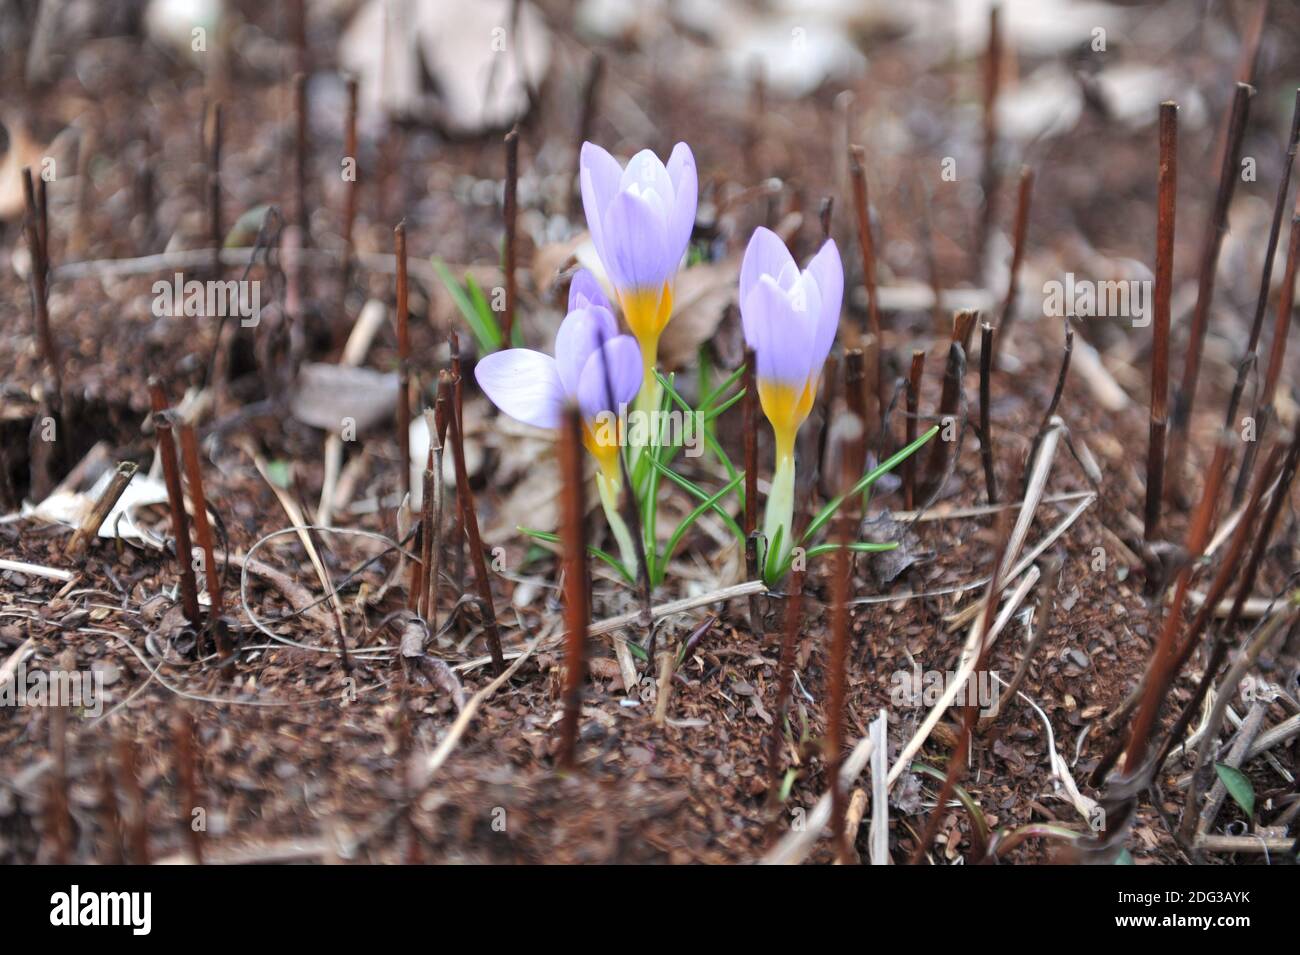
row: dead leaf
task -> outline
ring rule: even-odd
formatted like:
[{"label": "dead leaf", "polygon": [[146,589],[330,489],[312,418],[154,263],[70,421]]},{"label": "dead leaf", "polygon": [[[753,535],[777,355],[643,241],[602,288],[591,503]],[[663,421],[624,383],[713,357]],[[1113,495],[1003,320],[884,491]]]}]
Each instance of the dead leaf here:
[{"label": "dead leaf", "polygon": [[339,59],[345,69],[359,76],[361,116],[377,117],[386,112],[391,117],[428,121],[455,135],[473,135],[508,126],[523,115],[530,105],[528,89],[540,86],[552,61],[552,37],[536,8],[528,2],[518,4],[518,25],[512,23],[513,0],[478,0],[469,4],[451,4],[433,0],[416,0],[407,4],[392,4],[384,0],[369,0],[349,23],[339,43]]},{"label": "dead leaf", "polygon": [[22,171],[24,167],[30,167],[34,177],[40,174],[41,162],[48,148],[33,140],[20,120],[8,116],[0,118],[9,135],[9,148],[0,160],[0,221],[18,220],[24,213],[25,205]]},{"label": "dead leaf", "polygon": [[303,365],[290,406],[292,415],[302,423],[333,433],[339,432],[349,422],[359,434],[380,423],[390,421],[395,412],[399,381],[396,373],[382,373],[373,369],[326,363],[308,363]]}]

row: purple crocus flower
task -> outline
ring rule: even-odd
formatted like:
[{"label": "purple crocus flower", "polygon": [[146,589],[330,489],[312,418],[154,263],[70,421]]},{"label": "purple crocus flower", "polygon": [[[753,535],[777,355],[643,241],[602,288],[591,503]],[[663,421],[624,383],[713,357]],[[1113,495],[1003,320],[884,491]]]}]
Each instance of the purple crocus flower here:
[{"label": "purple crocus flower", "polygon": [[564,405],[572,399],[579,405],[584,425],[584,443],[597,460],[605,477],[617,477],[619,437],[616,424],[621,408],[636,395],[641,379],[641,354],[633,337],[618,334],[617,323],[593,276],[584,271],[576,275],[570,288],[570,310],[556,334],[554,358],[536,350],[514,348],[489,354],[478,362],[474,374],[482,390],[501,411],[520,422],[551,430],[560,427]]},{"label": "purple crocus flower", "polygon": [[698,186],[694,157],[686,144],[678,142],[665,165],[649,149],[638,152],[623,169],[607,151],[587,141],[580,152],[580,178],[584,209],[593,244],[614,289],[629,328],[640,345],[646,388],[641,395],[643,400],[657,392],[653,375],[659,338],[672,313],[672,281],[686,250],[695,220]]},{"label": "purple crocus flower", "polygon": [[776,442],[776,466],[767,505],[764,530],[770,546],[778,530],[783,530],[783,553],[791,546],[794,473],[794,445],[797,431],[810,412],[824,364],[835,339],[843,296],[843,266],[834,241],[827,240],[805,270],[801,271],[779,236],[764,227],[754,231],[743,260],[739,285],[739,298],[745,339],[755,353],[757,386],[761,405],[774,430]]}]

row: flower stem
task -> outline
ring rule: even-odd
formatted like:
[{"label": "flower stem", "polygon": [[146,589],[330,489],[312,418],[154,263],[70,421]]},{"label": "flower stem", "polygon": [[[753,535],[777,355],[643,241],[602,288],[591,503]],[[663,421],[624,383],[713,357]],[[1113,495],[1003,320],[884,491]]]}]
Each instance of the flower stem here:
[{"label": "flower stem", "polygon": [[769,555],[765,563],[768,567],[780,566],[793,546],[793,508],[795,465],[792,443],[783,442],[778,439],[778,448],[775,468],[766,505],[763,530],[769,549],[776,540],[776,534],[780,531],[780,553]]},{"label": "flower stem", "polygon": [[638,571],[637,552],[630,532],[618,509],[618,496],[621,482],[616,467],[612,475],[606,473],[603,468],[596,472],[596,483],[599,497],[607,519],[619,549],[620,559],[629,575],[635,579]]}]

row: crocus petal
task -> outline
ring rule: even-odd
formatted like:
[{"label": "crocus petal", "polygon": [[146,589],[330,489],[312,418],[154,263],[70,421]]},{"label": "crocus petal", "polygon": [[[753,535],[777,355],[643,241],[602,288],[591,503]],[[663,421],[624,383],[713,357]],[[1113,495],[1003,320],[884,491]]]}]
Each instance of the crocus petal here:
[{"label": "crocus petal", "polygon": [[835,241],[828,239],[810,263],[806,271],[817,285],[821,301],[821,311],[818,321],[812,357],[814,369],[819,369],[824,364],[832,346],[838,329],[842,303],[844,279],[842,262]]},{"label": "crocus petal", "polygon": [[475,377],[480,387],[490,400],[505,414],[521,422],[541,428],[553,429],[560,425],[565,395],[555,360],[549,356],[533,350],[516,348],[497,352],[484,357],[475,367]]},{"label": "crocus petal", "polygon": [[674,192],[674,203],[669,217],[668,236],[669,251],[679,263],[684,254],[694,227],[698,197],[698,180],[696,166],[692,151],[686,143],[678,143],[673,150],[666,167]]},{"label": "crocus petal", "polygon": [[603,411],[618,412],[620,404],[632,401],[640,386],[643,373],[640,350],[635,339],[627,335],[620,335],[607,342],[602,349],[591,354],[581,372],[577,397],[584,419],[591,422]]},{"label": "crocus petal", "polygon": [[668,264],[666,222],[662,213],[645,196],[630,192],[622,192],[612,200],[605,212],[603,223],[604,247],[601,257],[615,285],[621,289],[659,289],[677,263]]},{"label": "crocus petal", "polygon": [[742,309],[742,320],[745,326],[746,338],[750,338],[749,325],[750,318],[744,307],[762,274],[778,277],[786,266],[795,267],[795,263],[786,246],[776,234],[767,228],[759,227],[753,233],[743,258],[739,284],[739,299]]},{"label": "crocus petal", "polygon": [[772,276],[762,275],[741,308],[746,340],[756,354],[757,363],[756,374],[760,380],[802,387],[809,377],[812,351],[812,321],[806,311],[798,311],[796,304],[808,309],[808,295],[799,303],[792,302],[790,295],[780,288]]},{"label": "crocus petal", "polygon": [[555,363],[562,386],[568,398],[577,396],[581,372],[590,356],[603,344],[618,336],[618,327],[612,312],[602,307],[594,306],[571,311],[563,321],[557,333],[555,343]]},{"label": "crocus petal", "polygon": [[632,157],[620,176],[619,191],[654,192],[668,209],[672,206],[674,198],[673,183],[665,166],[651,150],[643,149]]},{"label": "crocus petal", "polygon": [[590,142],[584,142],[580,154],[580,182],[585,216],[593,242],[602,260],[606,260],[603,235],[603,221],[606,209],[618,192],[623,171],[618,162],[604,149]]},{"label": "crocus petal", "polygon": [[584,268],[577,271],[573,276],[569,288],[567,313],[591,306],[596,306],[612,310],[612,306],[601,287],[598,280],[592,272]]}]

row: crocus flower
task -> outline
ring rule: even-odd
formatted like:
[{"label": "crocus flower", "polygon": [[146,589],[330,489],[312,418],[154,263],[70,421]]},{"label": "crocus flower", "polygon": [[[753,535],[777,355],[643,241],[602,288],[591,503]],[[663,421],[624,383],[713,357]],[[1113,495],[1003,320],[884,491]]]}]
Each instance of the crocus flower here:
[{"label": "crocus flower", "polygon": [[776,446],[776,461],[771,491],[766,502],[764,532],[770,548],[781,530],[781,553],[775,556],[782,558],[792,545],[793,492],[795,471],[794,448],[797,431],[809,415],[824,364],[835,339],[843,293],[843,267],[834,240],[828,240],[802,272],[778,235],[763,227],[755,230],[744,255],[739,284],[739,299],[745,340],[755,353],[757,386],[761,406],[773,429]]},{"label": "crocus flower", "polygon": [[589,272],[580,271],[570,286],[569,310],[555,337],[554,357],[532,349],[514,348],[488,354],[476,364],[475,377],[484,394],[505,414],[521,422],[544,429],[559,428],[566,403],[576,400],[582,416],[584,445],[598,462],[597,487],[623,554],[624,563],[634,570],[636,565],[630,537],[617,513],[621,409],[635,397],[641,383],[642,367],[640,349],[633,337],[619,334],[616,320],[597,282]]},{"label": "crocus flower", "polygon": [[672,282],[686,250],[696,215],[698,186],[695,161],[687,144],[677,143],[665,165],[649,149],[637,153],[624,168],[603,148],[586,141],[580,153],[580,179],[584,209],[593,244],[618,298],[626,323],[639,344],[643,366],[643,385],[640,401],[652,409],[659,393],[654,375],[659,337],[671,316],[673,303]]}]

